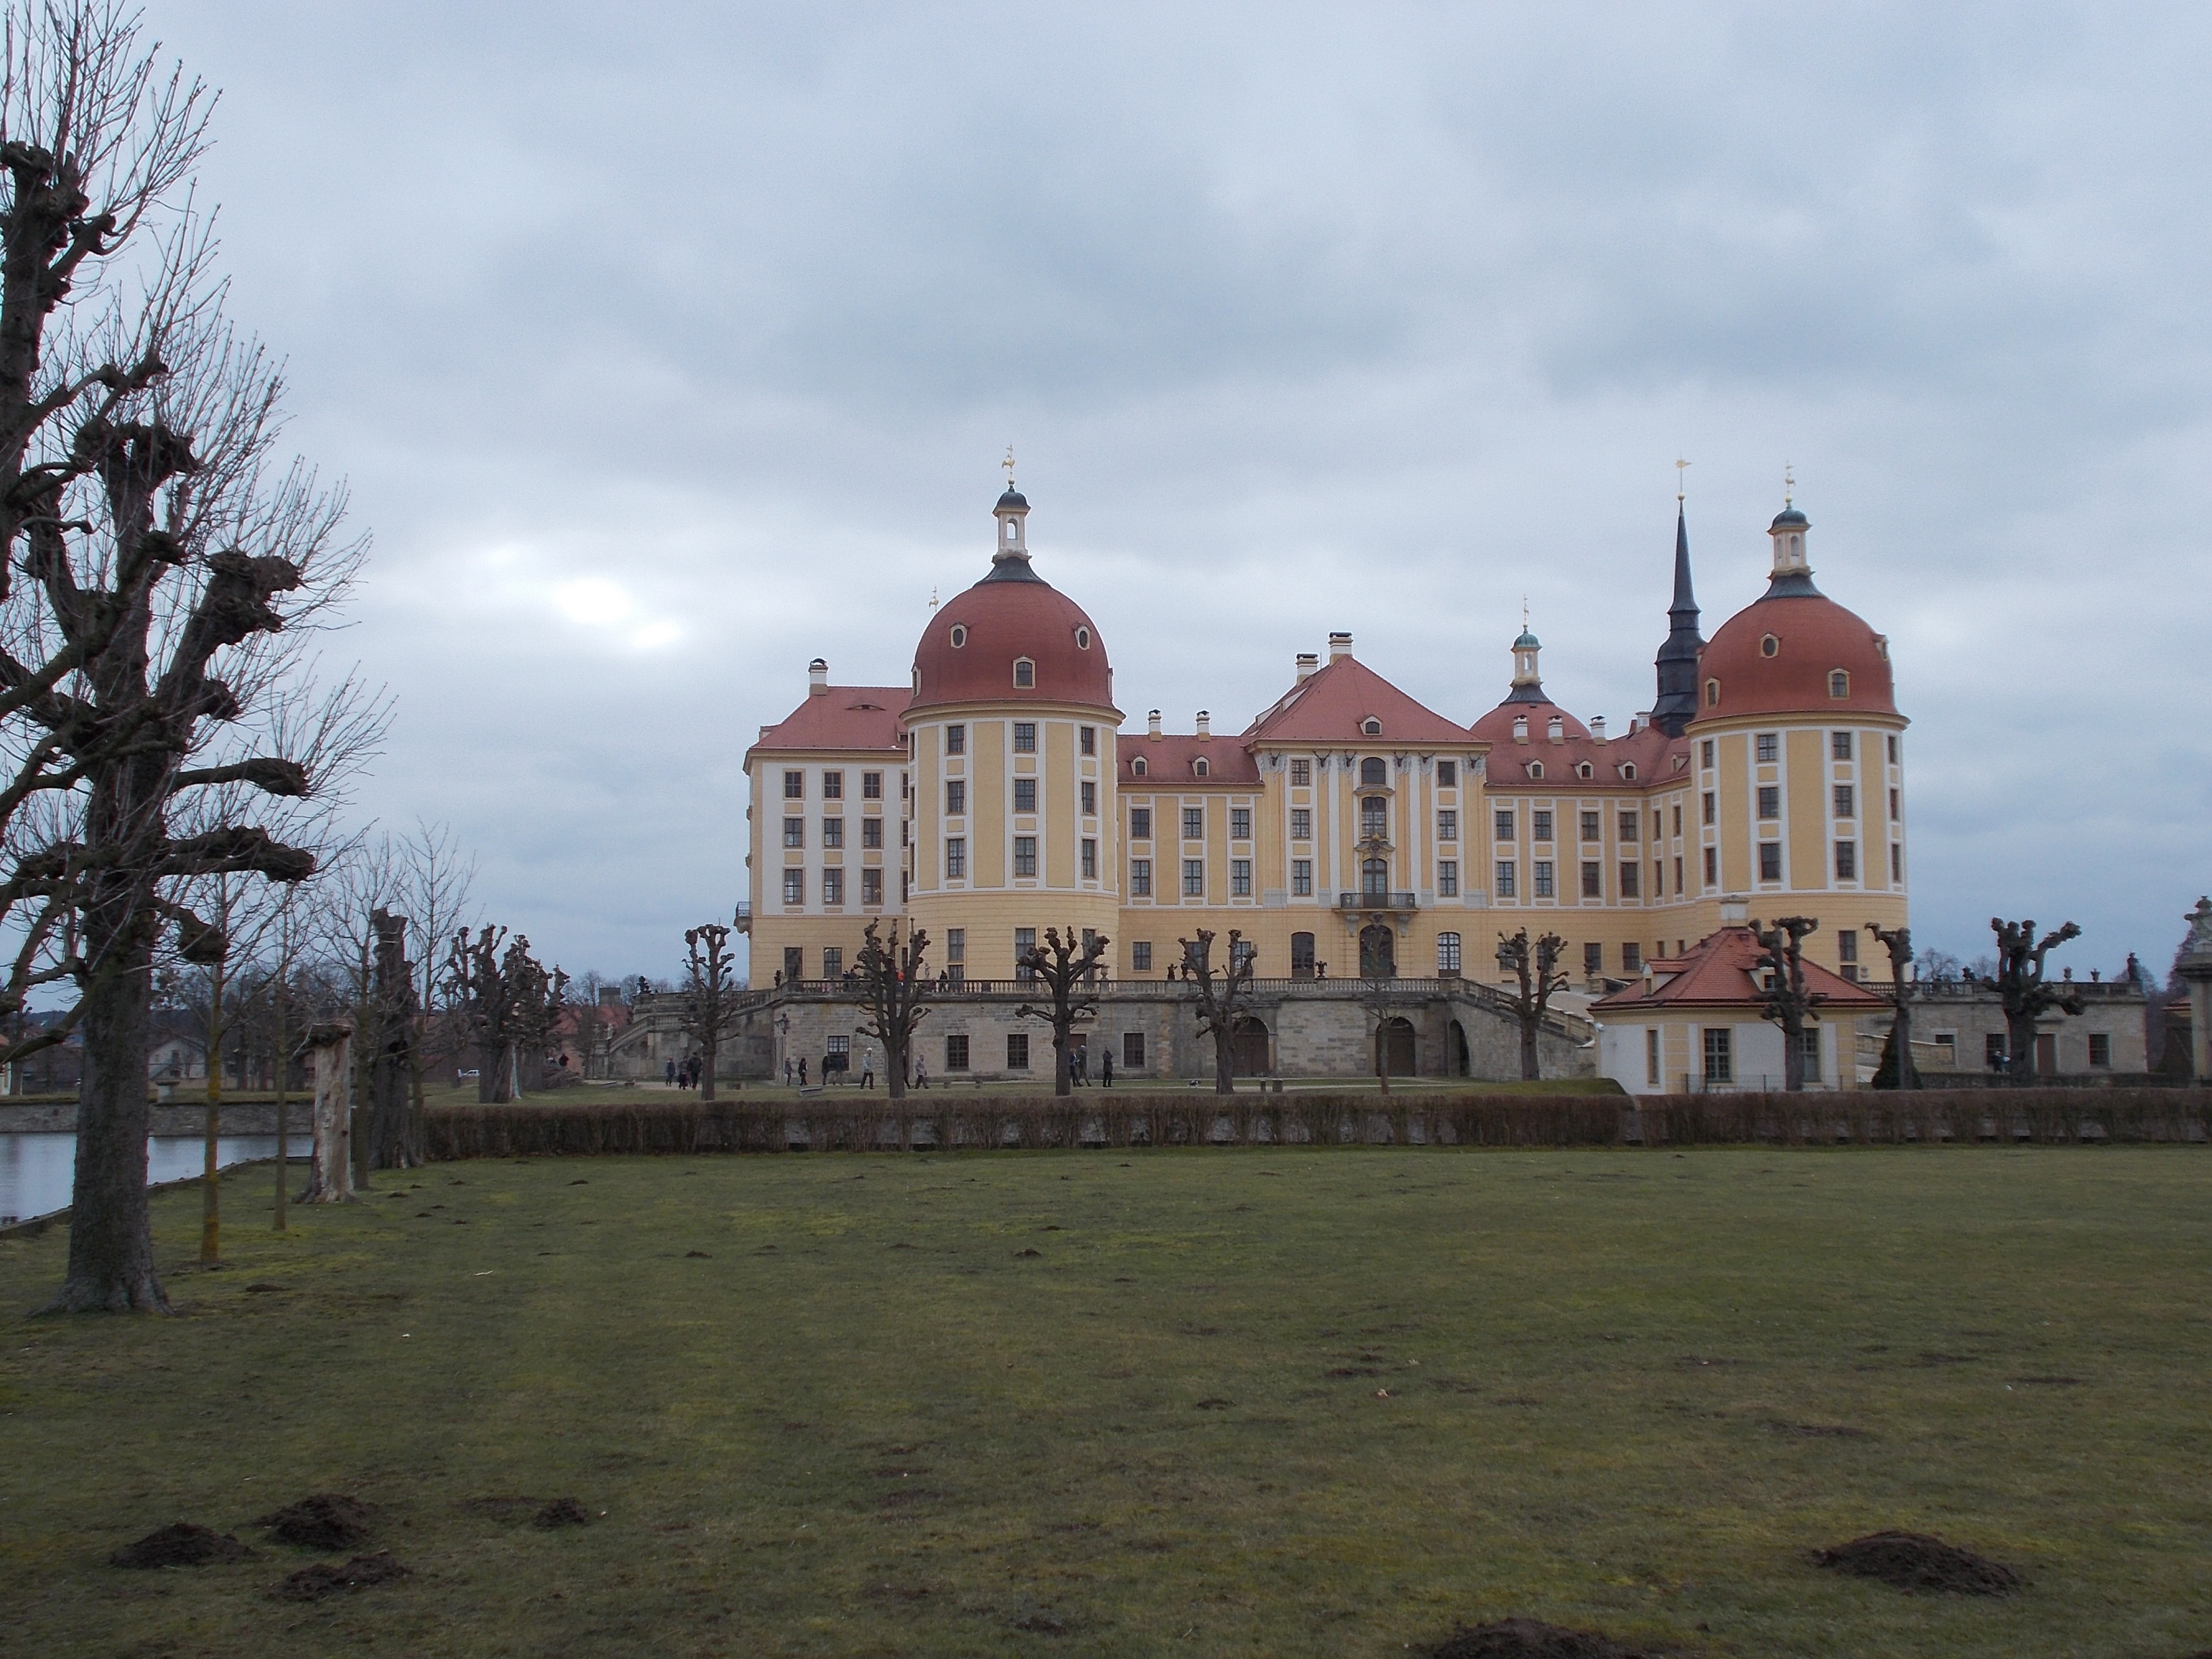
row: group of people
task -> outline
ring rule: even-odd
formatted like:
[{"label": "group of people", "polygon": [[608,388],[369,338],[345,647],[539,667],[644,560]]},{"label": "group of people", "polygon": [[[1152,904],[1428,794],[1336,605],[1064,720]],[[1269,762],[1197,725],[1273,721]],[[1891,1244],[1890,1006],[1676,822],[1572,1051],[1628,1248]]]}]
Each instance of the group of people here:
[{"label": "group of people", "polygon": [[[820,1059],[818,1069],[815,1074],[823,1086],[828,1086],[835,1075],[849,1075],[852,1068],[850,1055],[824,1054]],[[810,1087],[810,1066],[807,1057],[793,1058],[787,1056],[783,1063],[785,1085],[803,1088]],[[860,1087],[873,1088],[876,1077],[876,1060],[872,1047],[863,1048],[860,1061]]]},{"label": "group of people", "polygon": [[694,1054],[680,1061],[672,1059],[665,1066],[665,1077],[668,1087],[679,1089],[690,1089],[697,1087],[703,1075],[703,1062],[700,1056]]}]

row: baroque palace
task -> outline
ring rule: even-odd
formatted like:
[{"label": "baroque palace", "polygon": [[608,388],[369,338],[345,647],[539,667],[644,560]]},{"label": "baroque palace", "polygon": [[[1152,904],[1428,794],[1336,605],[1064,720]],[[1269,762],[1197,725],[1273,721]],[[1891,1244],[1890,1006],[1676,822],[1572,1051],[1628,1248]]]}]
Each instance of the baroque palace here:
[{"label": "baroque palace", "polygon": [[[1903,732],[1885,638],[1814,586],[1806,515],[1788,502],[1770,526],[1773,558],[1765,592],[1704,640],[1679,507],[1672,603],[1650,708],[1613,733],[1553,703],[1533,632],[1514,640],[1504,699],[1468,722],[1420,705],[1358,658],[1349,634],[1331,635],[1326,654],[1300,654],[1284,694],[1240,732],[1166,732],[1159,711],[1125,732],[1106,641],[1082,607],[1036,570],[1025,532],[1030,503],[1011,485],[998,501],[990,569],[932,617],[903,684],[836,685],[817,658],[804,701],[748,750],[752,985],[781,1007],[744,1044],[754,1073],[809,1054],[859,1071],[858,1012],[835,994],[872,918],[925,927],[948,995],[917,1041],[933,1076],[1024,1073],[1034,1023],[1017,1021],[1018,957],[1049,926],[1105,933],[1112,986],[1093,1031],[1125,1073],[1194,1076],[1205,1064],[1188,1009],[1164,991],[1182,937],[1240,929],[1265,992],[1239,1039],[1239,1070],[1312,1075],[1369,1071],[1378,1018],[1393,1071],[1500,1076],[1513,1073],[1513,1035],[1499,1006],[1497,937],[1524,926],[1569,941],[1561,966],[1590,994],[1627,988],[1746,914],[1835,914],[1808,943],[1814,958],[1844,981],[1861,979],[1861,924],[1906,922]],[[1592,1031],[1572,999],[1545,1036],[1547,1074],[1591,1069]],[[1378,987],[1397,988],[1402,1009],[1376,1015]]]}]

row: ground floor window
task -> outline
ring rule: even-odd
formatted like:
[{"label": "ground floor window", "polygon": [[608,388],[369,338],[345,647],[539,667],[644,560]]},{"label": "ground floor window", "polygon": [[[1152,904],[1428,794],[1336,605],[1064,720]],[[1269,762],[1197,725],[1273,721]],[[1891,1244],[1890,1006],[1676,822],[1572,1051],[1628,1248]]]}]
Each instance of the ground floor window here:
[{"label": "ground floor window", "polygon": [[1030,1068],[1030,1039],[1028,1034],[1018,1032],[1007,1034],[1006,1048],[1007,1069],[1012,1071],[1024,1071]]},{"label": "ground floor window", "polygon": [[1146,1066],[1146,1037],[1143,1032],[1128,1032],[1123,1034],[1121,1040],[1122,1062],[1126,1068],[1133,1070],[1141,1069]]},{"label": "ground floor window", "polygon": [[1800,1033],[1804,1080],[1809,1083],[1822,1081],[1822,1067],[1820,1032],[1816,1025]]},{"label": "ground floor window", "polygon": [[834,1035],[827,1038],[822,1070],[825,1082],[831,1073],[848,1073],[850,1069],[850,1037],[844,1035]]},{"label": "ground floor window", "polygon": [[969,1040],[966,1034],[947,1035],[945,1048],[945,1066],[947,1072],[963,1072],[969,1069]]},{"label": "ground floor window", "polygon": [[1985,1067],[1991,1072],[2002,1072],[2007,1069],[2008,1054],[2006,1035],[2002,1033],[1990,1033],[1984,1036]]},{"label": "ground floor window", "polygon": [[1150,941],[1138,941],[1133,943],[1131,949],[1133,970],[1139,972],[1149,972],[1152,966],[1152,946]]},{"label": "ground floor window", "polygon": [[2110,1036],[2107,1033],[2093,1032],[2087,1036],[2088,1062],[2092,1067],[2108,1067],[2112,1065]]},{"label": "ground floor window", "polygon": [[1645,1065],[1647,1086],[1656,1088],[1662,1085],[1661,1033],[1657,1028],[1648,1028],[1645,1031]]},{"label": "ground floor window", "polygon": [[1437,963],[1439,974],[1456,974],[1462,970],[1462,936],[1457,931],[1443,931],[1437,935]]},{"label": "ground floor window", "polygon": [[1707,1084],[1725,1083],[1733,1081],[1732,1031],[1728,1028],[1706,1028],[1703,1034],[1705,1078]]}]

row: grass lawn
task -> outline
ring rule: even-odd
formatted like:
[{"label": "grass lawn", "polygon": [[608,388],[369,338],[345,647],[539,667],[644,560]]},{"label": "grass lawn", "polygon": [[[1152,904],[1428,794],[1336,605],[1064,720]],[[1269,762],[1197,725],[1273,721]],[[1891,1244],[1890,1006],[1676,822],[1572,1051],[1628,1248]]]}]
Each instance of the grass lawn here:
[{"label": "grass lawn", "polygon": [[[2212,1165],[2201,1150],[1968,1149],[1533,1152],[1372,1149],[677,1158],[439,1165],[349,1210],[299,1212],[282,1241],[265,1229],[266,1168],[227,1182],[230,1267],[191,1272],[198,1194],[157,1200],[157,1233],[179,1319],[8,1319],[0,1382],[0,1650],[47,1655],[1403,1655],[1471,1620],[1520,1613],[1722,1656],[2174,1656],[2212,1647]],[[252,1517],[309,1492],[345,1492],[382,1506],[378,1540],[414,1570],[406,1581],[304,1606],[268,1594],[310,1556],[264,1540]],[[1930,1530],[2022,1570],[2030,1587],[2003,1601],[1917,1597],[1813,1569],[1809,1550],[1887,1526]],[[240,1534],[262,1553],[240,1565],[143,1572],[104,1565],[118,1546],[179,1518]],[[27,1310],[58,1283],[65,1237],[0,1242],[0,1308]],[[514,1499],[574,1497],[604,1520],[540,1531]]]}]

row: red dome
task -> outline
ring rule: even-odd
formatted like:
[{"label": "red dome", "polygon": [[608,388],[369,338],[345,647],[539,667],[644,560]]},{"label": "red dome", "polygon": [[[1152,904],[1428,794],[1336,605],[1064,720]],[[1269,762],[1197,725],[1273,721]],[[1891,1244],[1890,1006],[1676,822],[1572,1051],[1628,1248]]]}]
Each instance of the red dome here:
[{"label": "red dome", "polygon": [[[915,686],[909,712],[928,706],[987,702],[1077,704],[1113,712],[1111,673],[1103,644],[1094,624],[1079,605],[1030,571],[1026,557],[999,562],[991,574],[945,604],[923,634],[915,657]],[[1033,685],[1017,681],[1017,663],[1024,659],[1033,665]]]},{"label": "red dome", "polygon": [[[1708,720],[1743,715],[1837,713],[1896,714],[1893,675],[1884,641],[1860,617],[1822,594],[1807,593],[1764,597],[1732,617],[1719,629],[1700,654],[1698,720]],[[1848,676],[1844,695],[1838,696],[1831,679],[1838,670]]]}]

